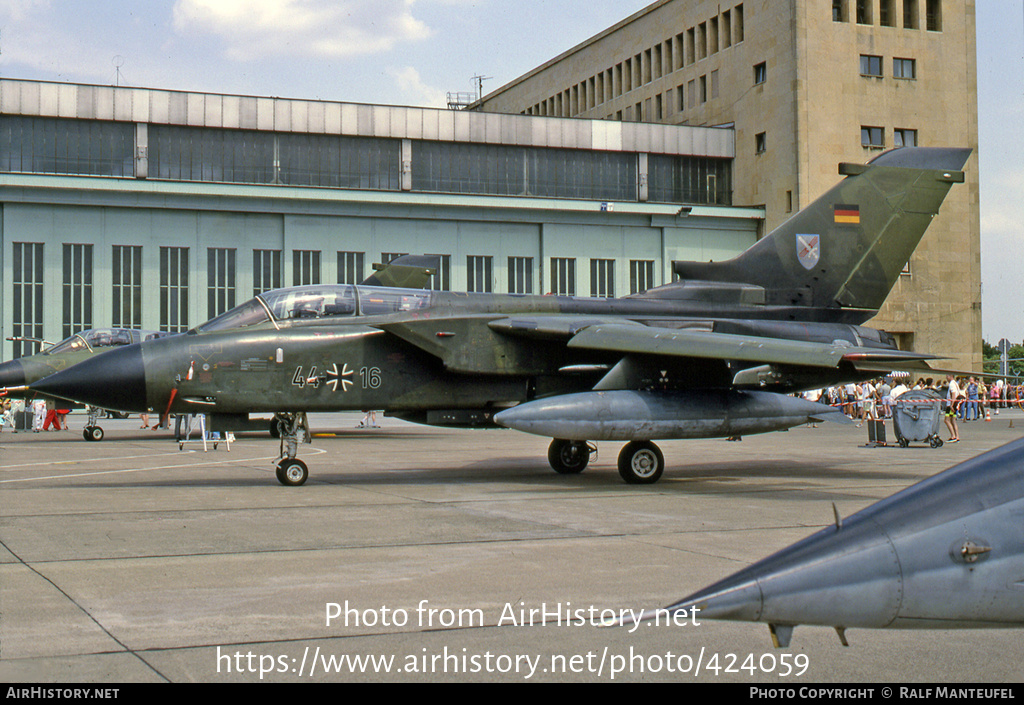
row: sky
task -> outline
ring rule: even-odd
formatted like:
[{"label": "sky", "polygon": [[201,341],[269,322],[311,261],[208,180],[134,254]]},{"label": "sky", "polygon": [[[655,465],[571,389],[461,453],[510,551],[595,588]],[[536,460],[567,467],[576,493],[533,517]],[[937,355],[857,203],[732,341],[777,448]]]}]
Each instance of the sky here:
[{"label": "sky", "polygon": [[[649,4],[647,0],[299,0],[0,0],[0,77],[367,103],[444,107],[446,93],[475,91],[474,76],[484,76],[484,93],[510,81]],[[993,344],[1003,337],[1017,344],[1024,339],[1024,0],[980,0],[976,1],[980,149],[983,337]]]}]

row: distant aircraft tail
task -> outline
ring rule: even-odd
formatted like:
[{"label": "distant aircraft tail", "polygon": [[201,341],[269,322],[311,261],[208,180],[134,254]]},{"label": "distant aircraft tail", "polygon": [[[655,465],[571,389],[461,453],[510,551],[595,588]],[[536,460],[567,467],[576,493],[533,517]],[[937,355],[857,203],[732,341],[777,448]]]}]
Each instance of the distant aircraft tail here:
[{"label": "distant aircraft tail", "polygon": [[[953,184],[965,181],[961,170],[972,150],[956,148],[903,148],[884,153],[866,165],[842,164],[839,172],[848,177],[733,260],[714,263],[674,262],[674,270],[685,282],[713,282],[764,289],[764,304],[864,311],[865,320],[881,306]],[[666,298],[667,291],[655,295]]]}]

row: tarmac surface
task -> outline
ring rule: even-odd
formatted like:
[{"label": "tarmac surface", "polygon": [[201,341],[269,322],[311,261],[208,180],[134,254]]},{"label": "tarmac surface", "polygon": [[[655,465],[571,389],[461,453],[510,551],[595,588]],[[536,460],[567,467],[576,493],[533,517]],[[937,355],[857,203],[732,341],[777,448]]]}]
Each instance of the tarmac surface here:
[{"label": "tarmac surface", "polygon": [[742,439],[660,442],[669,469],[655,486],[627,486],[615,466],[620,443],[599,443],[599,455],[581,476],[557,476],[546,463],[547,439],[505,430],[446,430],[381,419],[381,429],[356,429],[360,414],[312,415],[313,432],[330,432],[299,449],[312,474],[306,486],[279,486],[272,467],[280,446],[266,434],[240,434],[229,449],[190,443],[182,451],[166,431],[138,430],[138,419],[102,422],[107,439],[96,444],[82,440],[83,414],[71,415],[71,431],[0,434],[0,682],[60,682],[575,681],[757,682],[794,687],[817,683],[1019,682],[1024,646],[1020,630],[905,631],[850,630],[846,649],[829,627],[796,627],[790,649],[773,650],[766,624],[703,621],[623,629],[594,626],[606,612],[664,606],[834,522],[832,501],[843,516],[1024,433],[1024,412],[1005,409],[990,422],[961,423],[962,443],[940,447],[866,447],[866,428],[826,424]]}]

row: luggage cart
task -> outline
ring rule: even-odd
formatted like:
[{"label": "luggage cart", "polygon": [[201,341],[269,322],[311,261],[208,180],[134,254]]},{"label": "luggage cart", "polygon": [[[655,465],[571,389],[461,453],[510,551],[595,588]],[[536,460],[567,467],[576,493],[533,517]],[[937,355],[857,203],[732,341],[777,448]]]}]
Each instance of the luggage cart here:
[{"label": "luggage cart", "polygon": [[906,392],[896,399],[893,408],[894,430],[900,447],[907,448],[911,442],[928,442],[933,449],[941,447],[943,442],[939,435],[943,412],[943,400],[940,394],[932,390],[916,390]]}]

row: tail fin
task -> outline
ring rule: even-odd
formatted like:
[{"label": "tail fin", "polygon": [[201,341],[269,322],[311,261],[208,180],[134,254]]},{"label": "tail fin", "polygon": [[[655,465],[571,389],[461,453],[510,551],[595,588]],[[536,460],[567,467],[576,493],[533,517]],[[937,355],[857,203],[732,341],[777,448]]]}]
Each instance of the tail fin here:
[{"label": "tail fin", "polygon": [[866,310],[865,320],[881,306],[942,203],[952,184],[965,181],[961,170],[972,150],[953,148],[903,148],[884,153],[865,165],[841,164],[840,173],[848,177],[733,260],[716,263],[674,262],[674,270],[683,280],[743,284],[764,288],[766,304]]}]

